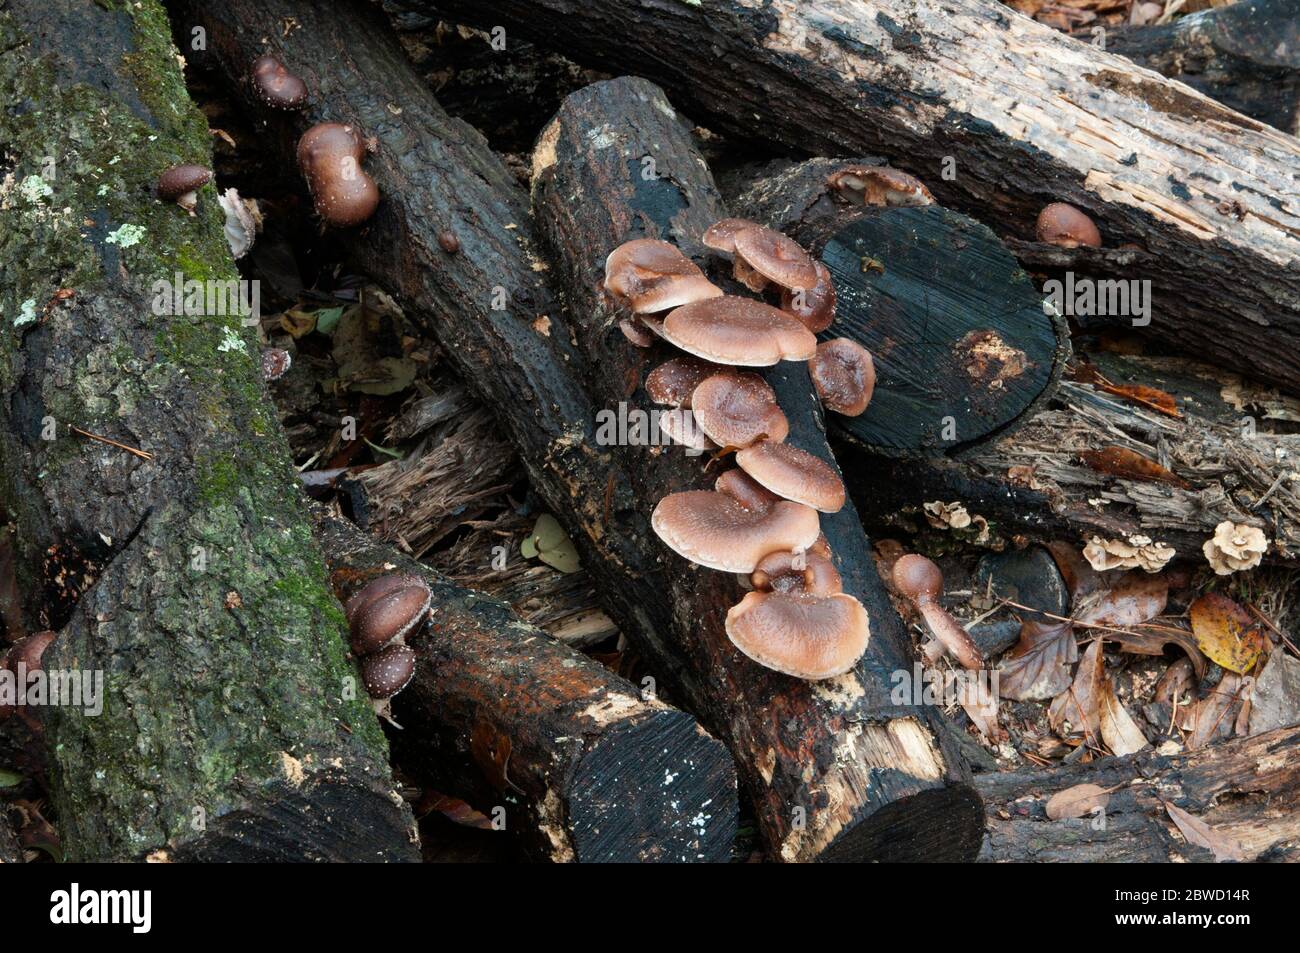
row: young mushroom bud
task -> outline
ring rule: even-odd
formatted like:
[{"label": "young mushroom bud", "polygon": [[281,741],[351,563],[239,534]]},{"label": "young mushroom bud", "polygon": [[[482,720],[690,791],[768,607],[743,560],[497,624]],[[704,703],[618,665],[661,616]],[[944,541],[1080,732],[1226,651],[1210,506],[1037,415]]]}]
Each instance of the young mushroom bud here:
[{"label": "young mushroom bud", "polygon": [[338,123],[324,123],[311,127],[300,139],[297,150],[298,165],[308,183],[317,213],[327,224],[337,227],[351,227],[366,221],[374,213],[380,198],[378,187],[360,165],[367,150],[363,139],[352,126]]},{"label": "young mushroom bud", "polygon": [[833,173],[827,180],[828,186],[849,201],[864,205],[888,207],[924,206],[933,204],[933,196],[922,182],[909,174],[886,166],[846,166]]},{"label": "young mushroom bud", "polygon": [[809,363],[810,375],[819,399],[828,410],[847,416],[858,416],[866,410],[874,390],[875,378],[874,364],[870,353],[858,343],[848,338],[838,338],[818,343],[816,356]]},{"label": "young mushroom bud", "polygon": [[747,509],[730,496],[714,491],[688,491],[669,495],[661,500],[652,514],[652,529],[672,550],[693,563],[721,571],[752,573],[763,556],[776,550],[803,551],[813,544],[820,531],[818,514],[807,506],[782,500],[767,510]]},{"label": "young mushroom bud", "polygon": [[197,201],[197,190],[212,179],[212,172],[205,167],[193,164],[182,164],[171,167],[163,172],[156,185],[156,191],[160,200],[173,202],[193,216]]},{"label": "young mushroom bud", "polygon": [[736,464],[759,484],[780,497],[807,505],[823,512],[832,513],[839,511],[846,503],[846,491],[842,480],[834,468],[813,454],[789,445],[765,440],[739,451],[736,455]]},{"label": "young mushroom bud", "polygon": [[809,360],[816,352],[816,338],[802,323],[784,312],[760,302],[740,296],[724,296],[696,302],[673,310],[663,322],[662,336],[676,347],[705,360],[720,364],[743,366],[770,366],[782,360]]},{"label": "young mushroom bud", "polygon": [[415,672],[416,654],[414,650],[403,644],[394,644],[363,658],[361,665],[363,681],[367,692],[372,698],[381,700],[389,698],[400,692],[409,683]]},{"label": "young mushroom bud", "polygon": [[1039,241],[1070,249],[1082,246],[1101,247],[1101,235],[1093,221],[1084,213],[1074,206],[1064,203],[1052,203],[1045,207],[1039,214],[1036,225],[1036,233]]},{"label": "young mushroom bud", "polygon": [[870,634],[868,614],[856,598],[843,594],[821,596],[805,593],[753,591],[727,612],[725,629],[730,640],[741,652],[760,665],[804,680],[819,680],[842,674],[850,670],[866,650]]},{"label": "young mushroom bud", "polygon": [[771,282],[782,288],[811,288],[817,285],[818,275],[814,261],[800,245],[781,233],[769,228],[760,227],[738,230],[734,236],[734,259],[735,277],[752,290],[761,291]]},{"label": "young mushroom bud", "polygon": [[773,388],[759,375],[752,372],[728,369],[711,376],[699,384],[691,394],[690,405],[696,422],[707,437],[721,447],[746,448],[761,439],[779,442],[785,439],[789,430],[787,418],[777,403]]},{"label": "young mushroom bud", "polygon": [[639,315],[660,312],[682,305],[720,296],[723,292],[707,280],[701,269],[670,242],[654,239],[637,239],[623,243],[607,255],[604,286],[607,293],[617,302]]},{"label": "young mushroom bud", "polygon": [[828,556],[813,552],[797,553],[778,551],[767,555],[759,563],[749,580],[755,590],[783,592],[801,592],[821,596],[832,595],[842,592],[842,579]]},{"label": "young mushroom bud", "polygon": [[352,636],[352,648],[357,655],[365,655],[376,652],[396,640],[402,639],[425,619],[431,607],[431,593],[424,581],[414,576],[390,575],[375,579],[349,600],[345,610]]},{"label": "young mushroom bud", "polygon": [[925,556],[909,554],[898,559],[894,566],[892,577],[895,588],[917,608],[934,638],[967,669],[976,670],[982,668],[984,661],[979,650],[967,632],[937,601],[943,590],[943,578],[939,567]]},{"label": "young mushroom bud", "polygon": [[834,320],[836,308],[836,295],[832,277],[828,268],[821,261],[815,261],[814,266],[818,277],[815,285],[810,288],[781,289],[781,309],[795,316],[814,334],[819,333],[827,329]]},{"label": "young mushroom bud", "polygon": [[274,108],[289,110],[301,108],[305,104],[307,97],[307,87],[303,81],[272,56],[264,55],[255,60],[252,66],[252,83],[261,101]]}]

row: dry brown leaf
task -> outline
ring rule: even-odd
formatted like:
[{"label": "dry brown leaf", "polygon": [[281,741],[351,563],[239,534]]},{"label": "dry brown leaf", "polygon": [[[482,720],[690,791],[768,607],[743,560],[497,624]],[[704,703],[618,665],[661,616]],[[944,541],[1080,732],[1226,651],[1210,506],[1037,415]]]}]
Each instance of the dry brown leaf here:
[{"label": "dry brown leaf", "polygon": [[1079,658],[1072,625],[1068,623],[1046,623],[1027,619],[1022,625],[1020,640],[1004,657],[998,668],[999,678],[998,685],[1000,694],[1004,697],[1022,701],[1051,699],[1067,689],[1072,682],[1070,667]]},{"label": "dry brown leaf", "polygon": [[[1055,698],[1049,708],[1049,722],[1056,731],[1063,736],[1078,733],[1096,739],[1100,726],[1100,702],[1101,684],[1104,674],[1100,639],[1091,643],[1085,651],[1071,686]],[[1067,721],[1070,727],[1068,732],[1064,731]]]},{"label": "dry brown leaf", "polygon": [[1081,817],[1099,808],[1105,809],[1109,801],[1109,791],[1095,784],[1083,783],[1059,791],[1050,798],[1044,808],[1049,819],[1056,820]]},{"label": "dry brown leaf", "polygon": [[1149,742],[1116,695],[1111,680],[1102,673],[1100,689],[1100,729],[1103,741],[1117,757],[1135,753],[1149,746]]},{"label": "dry brown leaf", "polygon": [[1173,644],[1183,649],[1195,670],[1198,678],[1204,677],[1206,669],[1206,660],[1191,632],[1175,631],[1170,627],[1163,627],[1156,631],[1107,631],[1104,636],[1105,640],[1118,643],[1122,651],[1137,654],[1153,656],[1163,656],[1166,645]]},{"label": "dry brown leaf", "polygon": [[1174,418],[1181,418],[1174,396],[1155,388],[1137,384],[1116,385],[1099,372],[1096,367],[1090,364],[1080,364],[1071,375],[1073,380],[1088,384],[1104,392],[1147,407]]},{"label": "dry brown leaf", "polygon": [[1163,574],[1154,576],[1139,570],[1131,570],[1119,576],[1105,589],[1088,596],[1075,605],[1073,614],[1076,621],[1113,626],[1130,626],[1142,624],[1155,618],[1163,612],[1167,604],[1169,585]]},{"label": "dry brown leaf", "polygon": [[460,826],[482,829],[493,829],[492,820],[464,801],[429,789],[416,806],[416,815],[420,818],[435,810]]},{"label": "dry brown leaf", "polygon": [[1266,637],[1262,627],[1247,610],[1231,599],[1217,592],[1210,592],[1196,599],[1189,608],[1192,629],[1201,650],[1214,662],[1231,671],[1244,674],[1254,667],[1266,644]]},{"label": "dry brown leaf", "polygon": [[1195,703],[1182,720],[1181,727],[1190,733],[1185,745],[1190,751],[1202,748],[1221,734],[1227,736],[1235,723],[1231,711],[1241,698],[1241,676],[1230,672],[1204,697]]},{"label": "dry brown leaf", "polygon": [[1112,446],[1099,450],[1085,450],[1080,453],[1080,458],[1084,464],[1095,470],[1120,478],[1148,482],[1160,482],[1186,489],[1190,486],[1170,470],[1132,450],[1117,446]]},{"label": "dry brown leaf", "polygon": [[1207,823],[1170,803],[1166,802],[1165,807],[1169,816],[1188,843],[1208,849],[1213,853],[1217,862],[1232,861],[1245,861],[1247,856],[1240,843],[1230,836],[1216,832]]}]

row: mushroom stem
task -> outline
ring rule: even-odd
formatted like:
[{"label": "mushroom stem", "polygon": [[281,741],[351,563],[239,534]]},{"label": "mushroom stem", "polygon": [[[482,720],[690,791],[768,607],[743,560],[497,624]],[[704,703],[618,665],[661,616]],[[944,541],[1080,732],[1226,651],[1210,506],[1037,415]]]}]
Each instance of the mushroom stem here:
[{"label": "mushroom stem", "polygon": [[931,633],[944,649],[951,653],[962,666],[968,669],[977,670],[983,667],[983,659],[978,649],[968,633],[942,606],[930,599],[917,600],[917,607]]}]

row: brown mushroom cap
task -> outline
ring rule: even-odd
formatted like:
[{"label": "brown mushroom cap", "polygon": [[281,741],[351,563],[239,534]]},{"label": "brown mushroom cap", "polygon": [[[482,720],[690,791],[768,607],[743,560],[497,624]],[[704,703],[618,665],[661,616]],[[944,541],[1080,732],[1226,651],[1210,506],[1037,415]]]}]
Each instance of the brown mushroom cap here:
[{"label": "brown mushroom cap", "polygon": [[736,455],[736,463],[760,484],[772,492],[786,499],[805,504],[823,512],[836,512],[842,508],[846,499],[845,487],[838,473],[827,463],[810,453],[787,444],[762,441],[752,446],[741,450]]},{"label": "brown mushroom cap", "polygon": [[691,407],[691,393],[706,379],[722,370],[722,366],[690,356],[677,356],[666,361],[650,372],[645,381],[645,388],[650,399],[657,404],[675,407]]},{"label": "brown mushroom cap", "polygon": [[652,515],[652,526],[657,535],[673,550],[691,562],[722,571],[751,573],[764,555],[777,550],[804,550],[814,542],[820,530],[817,512],[803,505],[782,500],[766,511],[747,509],[727,494],[704,490],[671,494],[660,501]]},{"label": "brown mushroom cap", "polygon": [[919,554],[908,554],[901,557],[895,562],[892,572],[892,578],[895,586],[908,600],[931,599],[937,598],[943,591],[943,577],[940,569],[934,562]]},{"label": "brown mushroom cap", "polygon": [[361,664],[363,682],[368,693],[372,698],[385,699],[397,694],[409,683],[414,674],[416,665],[416,653],[408,646],[401,644],[394,644],[365,657]]},{"label": "brown mushroom cap", "polygon": [[736,234],[743,230],[762,227],[759,223],[743,218],[725,218],[716,222],[704,231],[701,241],[706,247],[730,255],[736,252],[735,242]]},{"label": "brown mushroom cap", "polygon": [[351,227],[366,221],[378,206],[380,195],[374,180],[360,167],[366,151],[363,139],[352,126],[338,123],[321,123],[307,130],[299,141],[297,152],[299,167],[308,183],[317,213],[327,224],[337,227]]},{"label": "brown mushroom cap", "polygon": [[682,445],[691,450],[703,452],[717,448],[707,437],[689,408],[670,408],[657,416],[659,430],[677,444]]},{"label": "brown mushroom cap", "polygon": [[1039,241],[1049,243],[1066,248],[1076,248],[1080,246],[1101,247],[1101,235],[1095,224],[1084,212],[1073,206],[1066,203],[1052,203],[1045,207],[1039,214],[1036,225],[1036,233]]},{"label": "brown mushroom cap", "polygon": [[810,551],[803,553],[781,551],[770,553],[760,561],[750,579],[754,589],[783,592],[804,592],[814,595],[831,595],[842,592],[842,580],[829,557]]},{"label": "brown mushroom cap", "polygon": [[827,329],[834,320],[836,308],[836,295],[832,276],[828,268],[821,261],[813,261],[818,278],[817,283],[812,288],[782,289],[781,300],[781,309],[795,316],[813,333],[819,333]]},{"label": "brown mushroom cap", "polygon": [[784,288],[813,288],[818,279],[814,261],[800,245],[781,233],[769,228],[760,227],[738,230],[734,236],[736,262],[741,261],[766,279]]},{"label": "brown mushroom cap", "polygon": [[921,181],[908,173],[885,166],[854,166],[844,167],[831,174],[826,183],[845,198],[867,205],[899,207],[906,206],[924,206],[933,204],[933,196]]},{"label": "brown mushroom cap", "polygon": [[655,344],[658,338],[636,317],[619,319],[618,326],[626,339],[636,347],[647,348]]},{"label": "brown mushroom cap", "polygon": [[305,104],[307,97],[307,87],[301,79],[292,73],[273,56],[263,55],[255,60],[252,66],[252,79],[254,87],[262,101],[272,107],[284,109],[297,109]]},{"label": "brown mushroom cap", "polygon": [[192,164],[181,164],[169,168],[162,173],[157,183],[156,190],[158,196],[161,200],[175,202],[188,210],[194,207],[194,192],[212,179],[212,172],[203,166]]},{"label": "brown mushroom cap", "polygon": [[[424,620],[431,608],[431,593],[421,579],[409,583],[409,577],[398,576],[384,579],[408,580],[407,584],[388,583],[354,606],[350,600],[347,612],[351,617],[352,647],[357,655],[366,655],[374,652],[394,641],[403,638]],[[355,600],[366,594],[364,589]]]},{"label": "brown mushroom cap", "polygon": [[817,344],[816,356],[809,363],[809,371],[817,394],[827,409],[846,416],[857,416],[865,411],[873,394],[875,381],[874,363],[869,352],[858,343],[848,338],[837,338]]},{"label": "brown mushroom cap", "polygon": [[721,296],[722,291],[708,281],[701,269],[670,242],[654,239],[636,239],[624,243],[613,250],[606,258],[605,289],[610,295],[637,314],[650,314],[693,302]]},{"label": "brown mushroom cap", "polygon": [[718,492],[730,496],[746,509],[765,512],[781,501],[780,497],[763,487],[741,469],[736,468],[724,472],[716,479],[714,489]]},{"label": "brown mushroom cap", "polygon": [[764,667],[807,680],[818,680],[842,674],[850,670],[865,651],[870,637],[869,616],[855,597],[843,594],[820,596],[810,594],[754,591],[747,594],[740,603],[728,611],[725,626],[729,639],[745,655]]},{"label": "brown mushroom cap", "polygon": [[707,437],[721,447],[746,447],[763,438],[776,442],[784,440],[788,433],[788,421],[778,404],[773,389],[760,375],[752,372],[728,369],[707,378],[697,386],[691,396],[691,407],[696,421]]},{"label": "brown mushroom cap", "polygon": [[14,643],[3,657],[3,663],[0,667],[17,674],[19,664],[23,664],[28,673],[42,670],[42,659],[45,652],[57,637],[55,632],[46,630],[27,636]]},{"label": "brown mushroom cap", "polygon": [[745,297],[723,296],[686,305],[671,312],[663,322],[663,336],[676,347],[703,359],[721,364],[745,366],[769,366],[781,360],[809,360],[816,352],[816,337],[796,319],[775,308]]},{"label": "brown mushroom cap", "polygon": [[969,634],[937,601],[943,590],[942,572],[937,565],[927,558],[916,554],[908,554],[899,558],[894,565],[892,576],[895,588],[917,607],[931,633],[940,645],[954,656],[962,666],[972,670],[981,669],[985,660]]}]

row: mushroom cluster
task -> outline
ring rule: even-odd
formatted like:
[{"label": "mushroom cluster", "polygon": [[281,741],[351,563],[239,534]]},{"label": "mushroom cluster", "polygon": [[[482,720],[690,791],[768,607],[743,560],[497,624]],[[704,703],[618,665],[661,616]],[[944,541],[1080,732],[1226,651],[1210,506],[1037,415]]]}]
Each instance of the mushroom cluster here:
[{"label": "mushroom cluster", "polygon": [[1262,529],[1244,524],[1237,524],[1231,521],[1224,521],[1217,524],[1214,536],[1203,544],[1203,553],[1217,575],[1230,575],[1235,572],[1254,568],[1260,564],[1270,542]]},{"label": "mushroom cluster", "polygon": [[393,574],[376,578],[349,599],[345,607],[353,651],[361,660],[362,679],[368,694],[378,701],[386,701],[406,687],[415,672],[416,654],[405,642],[406,637],[417,630],[430,614],[432,599],[429,587],[422,579],[411,575]]},{"label": "mushroom cluster", "polygon": [[650,519],[653,530],[670,549],[698,566],[742,575],[750,592],[726,613],[725,630],[731,642],[745,655],[765,667],[806,680],[819,680],[848,672],[866,650],[870,620],[859,600],[845,593],[820,525],[819,512],[836,513],[847,502],[844,484],[835,468],[815,455],[786,443],[790,424],[767,380],[753,370],[786,361],[805,361],[825,406],[840,413],[861,413],[869,401],[875,377],[869,353],[845,338],[818,344],[816,334],[826,330],[835,318],[835,291],[829,271],[787,236],[748,220],[731,218],[714,223],[702,236],[703,245],[731,259],[733,277],[751,291],[769,294],[771,302],[725,293],[672,243],[653,239],[634,239],[612,250],[606,261],[604,290],[627,313],[618,326],[633,345],[646,348],[661,338],[683,352],[652,369],[644,385],[651,400],[665,408],[660,427],[675,442],[734,456],[737,468],[721,473],[712,489],[673,493],[658,502]]}]

